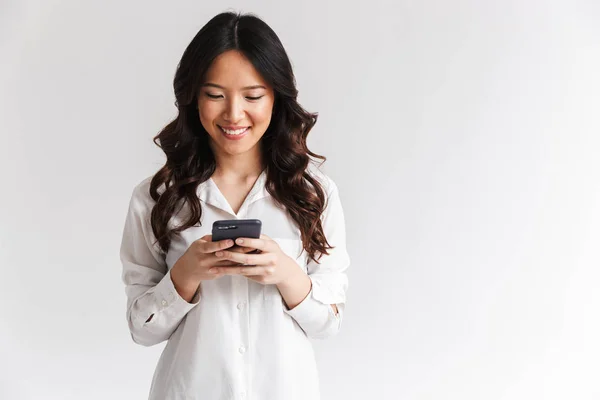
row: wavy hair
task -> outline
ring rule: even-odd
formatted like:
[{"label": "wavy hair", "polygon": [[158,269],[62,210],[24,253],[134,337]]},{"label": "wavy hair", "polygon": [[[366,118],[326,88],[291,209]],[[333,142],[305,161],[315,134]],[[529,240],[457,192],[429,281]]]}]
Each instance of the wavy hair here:
[{"label": "wavy hair", "polygon": [[[166,154],[166,163],[151,179],[150,194],[155,203],[151,213],[151,227],[161,250],[166,253],[170,245],[173,235],[199,223],[202,216],[202,208],[196,192],[199,184],[209,179],[216,169],[216,161],[209,143],[209,135],[201,124],[197,107],[197,97],[207,71],[214,59],[222,53],[231,50],[237,50],[246,57],[260,74],[273,88],[275,94],[271,122],[259,143],[266,163],[266,189],[275,200],[286,209],[299,228],[304,249],[310,258],[318,262],[316,253],[329,254],[327,250],[332,248],[325,237],[321,222],[321,216],[326,205],[326,198],[323,187],[307,170],[311,157],[325,161],[326,157],[310,152],[305,139],[317,120],[318,114],[305,111],[297,101],[298,92],[291,63],[281,42],[273,30],[261,19],[251,14],[224,12],[213,17],[195,36],[185,50],[177,67],[173,83],[178,115],[153,138],[154,143]],[[169,222],[179,206],[183,207],[187,202],[189,206],[189,217],[180,226],[169,229]],[[164,190],[159,195],[158,188],[164,185]]]}]

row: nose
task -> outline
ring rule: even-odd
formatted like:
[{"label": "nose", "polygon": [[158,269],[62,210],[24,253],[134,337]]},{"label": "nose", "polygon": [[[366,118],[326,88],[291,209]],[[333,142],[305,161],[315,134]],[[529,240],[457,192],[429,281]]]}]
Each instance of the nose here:
[{"label": "nose", "polygon": [[239,121],[243,119],[245,113],[242,102],[234,97],[228,103],[225,111],[224,118],[227,121],[231,122],[235,122]]}]

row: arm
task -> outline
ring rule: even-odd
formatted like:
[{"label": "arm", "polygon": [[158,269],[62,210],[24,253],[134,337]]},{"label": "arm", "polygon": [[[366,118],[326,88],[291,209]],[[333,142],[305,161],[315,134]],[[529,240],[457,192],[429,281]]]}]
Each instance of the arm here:
[{"label": "arm", "polygon": [[313,260],[308,263],[308,275],[298,268],[298,275],[286,281],[277,285],[288,308],[285,312],[296,320],[296,321],[309,337],[321,339],[332,336],[339,332],[345,307],[348,280],[345,272],[349,265],[350,261],[346,248],[345,222],[338,190],[335,184],[331,181],[331,188],[328,198],[327,206],[322,217],[322,222],[325,236],[334,249],[329,250],[329,254],[320,258],[320,265]]},{"label": "arm", "polygon": [[199,290],[195,293],[190,303],[183,298],[176,289],[163,256],[156,247],[152,245],[154,238],[150,224],[149,217],[152,205],[151,199],[143,187],[138,186],[133,192],[125,222],[120,251],[120,257],[122,264],[122,279],[125,285],[125,290],[127,298],[127,309],[126,316],[133,341],[144,346],[151,346],[168,339],[186,315],[199,302]]},{"label": "arm", "polygon": [[[288,309],[293,309],[298,305],[310,294],[312,287],[312,281],[308,275],[302,271],[300,269],[297,274],[287,282],[278,283],[278,288],[283,298]],[[330,304],[336,315],[338,314],[337,304]]]}]

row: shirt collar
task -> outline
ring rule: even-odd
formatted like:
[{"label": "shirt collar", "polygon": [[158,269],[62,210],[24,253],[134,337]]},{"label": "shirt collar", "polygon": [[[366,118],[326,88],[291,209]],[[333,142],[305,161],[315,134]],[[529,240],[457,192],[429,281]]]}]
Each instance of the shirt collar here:
[{"label": "shirt collar", "polygon": [[[233,215],[236,215],[212,178],[209,179],[199,184],[197,191],[197,194],[200,200],[227,212]],[[258,177],[243,203],[238,214],[240,213],[252,203],[270,195],[266,188],[267,173],[265,168]]]}]

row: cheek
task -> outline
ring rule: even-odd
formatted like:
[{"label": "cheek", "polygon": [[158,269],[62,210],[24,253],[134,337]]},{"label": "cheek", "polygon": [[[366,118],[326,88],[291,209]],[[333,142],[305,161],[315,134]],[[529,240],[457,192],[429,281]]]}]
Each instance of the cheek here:
[{"label": "cheek", "polygon": [[266,105],[256,108],[253,113],[252,117],[255,122],[255,123],[264,124],[268,124],[270,121],[272,113],[272,106],[271,106],[267,104]]},{"label": "cheek", "polygon": [[199,104],[198,111],[200,119],[203,123],[211,124],[216,118],[219,114],[219,109],[213,105],[209,103],[205,103],[203,104]]}]

